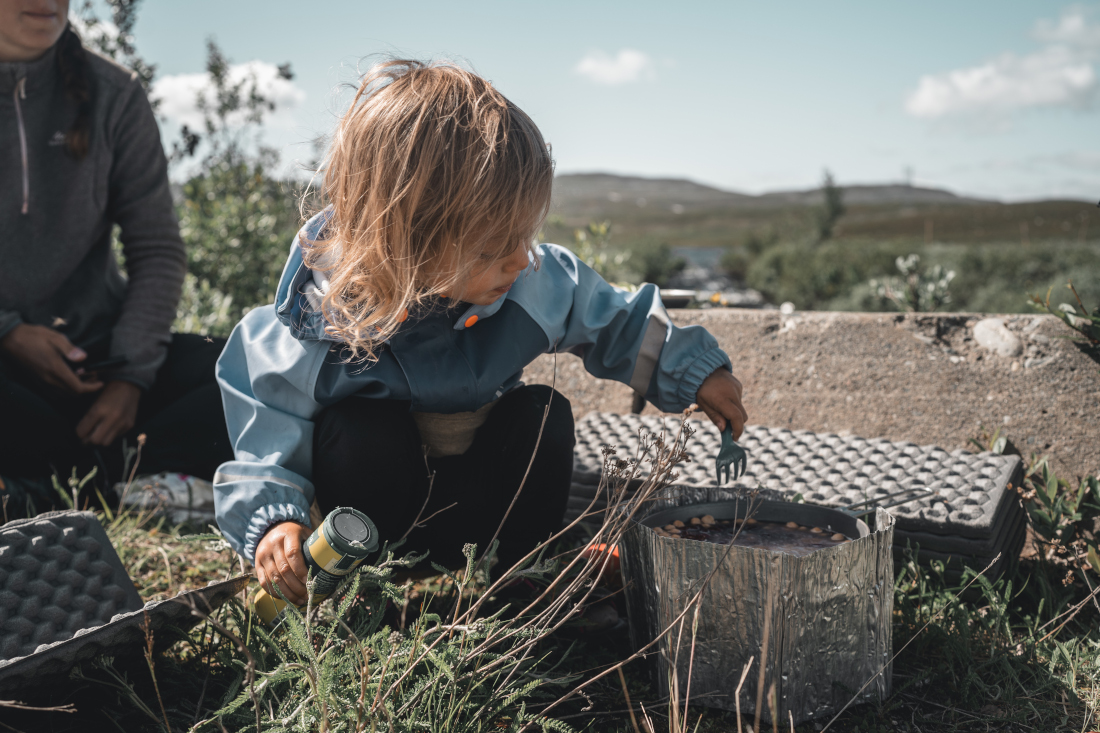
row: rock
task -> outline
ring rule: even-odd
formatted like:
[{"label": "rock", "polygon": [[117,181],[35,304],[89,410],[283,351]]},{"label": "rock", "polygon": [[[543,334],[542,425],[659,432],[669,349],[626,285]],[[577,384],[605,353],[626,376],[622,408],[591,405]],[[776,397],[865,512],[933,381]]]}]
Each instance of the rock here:
[{"label": "rock", "polygon": [[1018,356],[1022,351],[1022,344],[1019,338],[1006,327],[1002,319],[992,318],[987,318],[978,321],[973,330],[975,340],[983,347],[1005,357],[1011,357]]}]

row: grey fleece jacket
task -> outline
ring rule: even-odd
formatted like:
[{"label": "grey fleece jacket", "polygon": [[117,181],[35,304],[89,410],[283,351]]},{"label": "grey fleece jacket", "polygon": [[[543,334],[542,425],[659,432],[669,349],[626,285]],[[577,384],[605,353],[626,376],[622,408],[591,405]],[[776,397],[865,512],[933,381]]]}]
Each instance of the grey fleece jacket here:
[{"label": "grey fleece jacket", "polygon": [[[89,153],[77,161],[62,142],[76,115],[76,104],[66,96],[53,48],[44,57],[29,63],[0,63],[0,339],[21,322],[55,327],[80,347],[128,357],[129,365],[111,374],[148,390],[165,356],[187,263],[170,195],[166,162],[155,117],[136,74],[88,50],[93,90]],[[128,278],[121,275],[111,248],[112,225],[119,224]]]}]

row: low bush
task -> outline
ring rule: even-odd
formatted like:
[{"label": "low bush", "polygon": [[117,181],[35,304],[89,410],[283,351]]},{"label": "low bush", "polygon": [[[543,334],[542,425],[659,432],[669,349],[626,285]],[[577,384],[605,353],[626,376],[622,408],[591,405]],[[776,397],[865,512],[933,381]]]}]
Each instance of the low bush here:
[{"label": "low bush", "polygon": [[783,242],[768,247],[752,260],[747,269],[747,285],[761,291],[772,302],[792,301],[799,309],[885,311],[896,307],[867,282],[897,276],[897,259],[916,254],[924,268],[940,267],[957,273],[950,285],[952,311],[1018,313],[1030,310],[1024,293],[1046,291],[1050,286],[1062,287],[1069,278],[1083,291],[1100,292],[1100,262],[1096,245],[1076,242],[1045,243],[1040,253],[1036,247],[1015,243],[993,244],[924,244],[840,239],[818,244]]},{"label": "low bush", "polygon": [[249,308],[273,302],[280,275],[301,220],[296,199],[287,184],[272,178],[269,173],[274,161],[238,159],[230,156],[213,162],[183,185],[183,198],[178,207],[182,236],[187,246],[189,272],[195,283],[187,290],[191,299],[180,305],[184,323],[177,324],[178,330],[225,335]]}]

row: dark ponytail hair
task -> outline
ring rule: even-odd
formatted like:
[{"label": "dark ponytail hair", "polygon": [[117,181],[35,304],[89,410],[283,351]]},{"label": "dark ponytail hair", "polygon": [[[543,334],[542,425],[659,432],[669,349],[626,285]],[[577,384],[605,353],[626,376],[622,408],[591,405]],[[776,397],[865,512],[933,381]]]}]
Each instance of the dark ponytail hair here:
[{"label": "dark ponytail hair", "polygon": [[72,126],[65,135],[65,145],[69,152],[79,160],[87,155],[90,144],[90,133],[92,106],[92,83],[87,54],[79,37],[69,23],[57,43],[57,59],[62,82],[67,96],[77,104],[77,114]]}]

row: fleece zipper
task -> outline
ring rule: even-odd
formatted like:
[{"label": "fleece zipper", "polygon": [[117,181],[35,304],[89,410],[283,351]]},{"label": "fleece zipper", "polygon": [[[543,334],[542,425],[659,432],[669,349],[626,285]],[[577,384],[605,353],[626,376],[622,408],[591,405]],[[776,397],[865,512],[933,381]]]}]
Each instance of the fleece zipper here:
[{"label": "fleece zipper", "polygon": [[26,99],[25,89],[26,77],[19,79],[13,91],[13,96],[15,107],[20,143],[22,166],[22,181],[23,201],[21,214],[26,215],[29,210],[29,174],[28,151],[25,128],[21,108],[20,99]]}]

